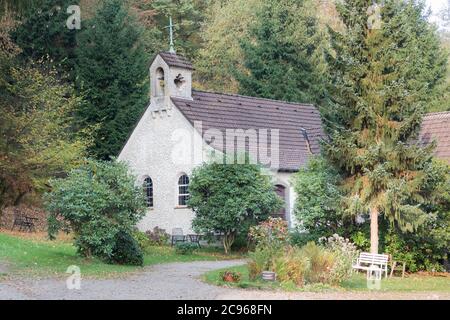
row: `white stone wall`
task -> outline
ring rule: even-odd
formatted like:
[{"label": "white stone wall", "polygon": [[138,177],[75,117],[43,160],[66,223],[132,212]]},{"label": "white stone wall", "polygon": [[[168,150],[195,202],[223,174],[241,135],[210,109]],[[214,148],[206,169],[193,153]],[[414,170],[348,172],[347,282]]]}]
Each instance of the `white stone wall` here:
[{"label": "white stone wall", "polygon": [[179,157],[176,152],[180,145],[186,141],[175,140],[176,137],[185,136],[181,139],[193,139],[193,135],[198,135],[188,121],[177,109],[172,106],[171,112],[159,114],[154,118],[150,109],[147,110],[132,134],[117,160],[127,162],[138,179],[137,183],[141,185],[146,175],[152,178],[153,186],[154,207],[148,211],[144,219],[139,223],[138,228],[145,231],[158,226],[170,233],[173,228],[180,227],[186,232],[191,232],[191,221],[194,213],[189,209],[178,206],[178,179],[183,173],[190,175],[194,166],[191,160],[193,155],[184,154],[185,159],[181,159],[183,155]]}]

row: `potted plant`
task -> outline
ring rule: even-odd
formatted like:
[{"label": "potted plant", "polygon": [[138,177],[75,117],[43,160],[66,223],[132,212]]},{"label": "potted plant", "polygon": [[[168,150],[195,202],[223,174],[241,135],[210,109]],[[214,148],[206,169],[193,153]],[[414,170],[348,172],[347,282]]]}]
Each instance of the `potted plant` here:
[{"label": "potted plant", "polygon": [[229,271],[225,271],[221,273],[221,277],[224,282],[229,282],[236,283],[241,281],[241,277],[242,277],[241,273],[237,272]]}]

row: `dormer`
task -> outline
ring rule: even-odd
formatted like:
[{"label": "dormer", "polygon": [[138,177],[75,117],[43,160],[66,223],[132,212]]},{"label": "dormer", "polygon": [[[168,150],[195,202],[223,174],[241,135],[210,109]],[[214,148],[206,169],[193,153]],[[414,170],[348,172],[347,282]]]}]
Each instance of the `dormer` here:
[{"label": "dormer", "polygon": [[192,74],[193,68],[191,63],[185,58],[175,53],[167,52],[160,52],[154,59],[151,65],[150,70],[151,96],[151,105],[155,107],[160,107],[167,106],[170,97],[182,98],[192,100]]}]

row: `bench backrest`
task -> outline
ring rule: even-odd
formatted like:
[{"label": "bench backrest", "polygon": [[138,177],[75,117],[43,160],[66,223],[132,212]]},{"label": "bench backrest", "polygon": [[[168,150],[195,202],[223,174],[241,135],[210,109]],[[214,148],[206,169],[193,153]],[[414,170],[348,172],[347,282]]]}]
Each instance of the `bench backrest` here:
[{"label": "bench backrest", "polygon": [[15,221],[18,223],[22,222],[26,220],[26,216],[19,210],[20,209],[14,208],[13,213]]},{"label": "bench backrest", "polygon": [[388,263],[389,257],[388,255],[384,254],[374,254],[362,252],[359,257],[359,263],[378,264],[383,265]]},{"label": "bench backrest", "polygon": [[173,228],[172,231],[172,236],[183,236],[183,232],[182,228]]}]

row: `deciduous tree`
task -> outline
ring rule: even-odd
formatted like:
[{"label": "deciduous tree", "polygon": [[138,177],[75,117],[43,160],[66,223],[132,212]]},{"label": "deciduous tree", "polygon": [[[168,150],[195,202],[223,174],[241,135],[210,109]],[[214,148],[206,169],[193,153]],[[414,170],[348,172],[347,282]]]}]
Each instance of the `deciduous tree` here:
[{"label": "deciduous tree", "polygon": [[226,254],[228,253],[235,239],[238,234],[247,234],[250,226],[255,225],[264,220],[271,214],[281,208],[282,201],[276,194],[268,176],[262,175],[259,167],[252,164],[226,164],[212,163],[203,165],[194,170],[189,187],[190,197],[188,204],[195,211],[195,217],[193,221],[193,228],[199,232],[208,233],[223,233],[223,243]]}]

